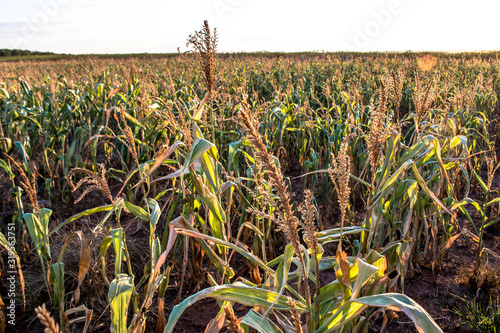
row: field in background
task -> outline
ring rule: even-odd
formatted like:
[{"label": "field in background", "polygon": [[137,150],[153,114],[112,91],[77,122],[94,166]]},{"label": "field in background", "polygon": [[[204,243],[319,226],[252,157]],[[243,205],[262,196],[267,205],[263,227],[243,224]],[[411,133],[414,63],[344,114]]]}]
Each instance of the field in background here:
[{"label": "field in background", "polygon": [[387,324],[389,332],[410,332],[417,327],[427,332],[468,330],[466,303],[493,309],[499,289],[499,178],[497,154],[500,146],[498,52],[475,54],[354,54],[238,54],[196,58],[192,55],[88,57],[43,61],[0,62],[0,183],[1,243],[4,249],[2,298],[6,315],[10,301],[8,277],[15,274],[16,327],[10,325],[6,316],[2,322],[7,331],[42,331],[41,324],[55,331],[134,332],[204,331],[237,330],[327,332],[377,332]]},{"label": "field in background", "polygon": [[[466,52],[457,53],[429,52],[401,52],[397,53],[387,52],[365,52],[361,53],[355,52],[296,52],[292,53],[263,51],[261,52],[243,52],[221,53],[217,54],[218,60],[239,59],[243,58],[254,59],[273,59],[286,58],[291,60],[322,59],[332,59],[345,60],[359,57],[378,58],[388,57],[415,58],[423,57],[427,55],[452,59],[457,59],[468,60],[472,59],[489,60],[498,60],[500,51]],[[14,50],[0,49],[0,62],[7,62],[37,61],[68,60],[88,61],[90,59],[107,59],[124,60],[133,58],[137,61],[155,60],[179,57],[179,53],[148,53],[126,54],[60,54],[45,52],[34,52],[34,54],[28,53],[30,51],[20,51],[28,54],[7,55]]]}]

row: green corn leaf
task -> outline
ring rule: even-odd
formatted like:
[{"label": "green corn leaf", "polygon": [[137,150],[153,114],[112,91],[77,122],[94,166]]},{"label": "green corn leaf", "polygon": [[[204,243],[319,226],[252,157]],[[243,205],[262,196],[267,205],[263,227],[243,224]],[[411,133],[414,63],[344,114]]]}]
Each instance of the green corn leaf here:
[{"label": "green corn leaf", "polygon": [[324,317],[324,321],[322,325],[314,333],[321,333],[332,332],[341,327],[348,324],[352,320],[358,316],[367,306],[350,300],[348,300],[337,310],[331,314]]},{"label": "green corn leaf", "polygon": [[135,216],[145,221],[149,221],[150,220],[150,216],[149,215],[145,210],[140,207],[133,204],[127,201],[125,201],[124,204],[128,211]]},{"label": "green corn leaf", "polygon": [[161,210],[159,205],[157,201],[153,199],[148,199],[147,202],[151,210],[150,217],[150,224],[151,228],[155,229],[161,214]]},{"label": "green corn leaf", "polygon": [[[304,174],[300,176],[294,177],[291,179],[301,178],[306,176],[315,174],[320,173],[328,173],[332,171],[328,169],[322,169],[320,170],[312,171]],[[368,188],[371,188],[371,185],[367,182],[351,174],[349,174],[350,178],[361,184],[362,184]]]},{"label": "green corn leaf", "polygon": [[485,193],[489,193],[490,191],[490,190],[486,184],[484,182],[481,177],[477,174],[476,170],[473,169],[473,173],[479,184]]},{"label": "green corn leaf", "polygon": [[429,314],[417,303],[406,295],[395,293],[389,293],[380,295],[366,296],[353,301],[368,306],[383,307],[395,311],[403,311],[414,323],[419,333],[442,333],[442,331]]},{"label": "green corn leaf", "polygon": [[21,155],[23,161],[23,165],[27,172],[31,175],[32,173],[31,168],[30,170],[29,164],[28,162],[29,158],[25,150],[24,144],[23,144],[19,141],[15,141],[15,144]]},{"label": "green corn leaf", "polygon": [[330,229],[322,231],[317,233],[318,239],[319,244],[324,244],[332,242],[337,242],[340,238],[342,234],[343,236],[357,234],[363,231],[367,231],[367,230],[361,227],[355,226],[351,227],[344,227],[343,229],[339,228]]},{"label": "green corn leaf", "polygon": [[[208,92],[200,102],[197,109],[194,111],[192,116],[190,116],[191,119],[197,122],[199,122],[201,119],[205,106],[206,101],[209,95],[209,93]],[[189,116],[189,111],[188,114]]]},{"label": "green corn leaf", "polygon": [[[274,289],[279,291],[278,296],[277,300],[283,293],[287,284],[288,279],[288,275],[290,271],[290,267],[292,262],[295,251],[295,248],[291,244],[287,244],[285,248],[284,256],[284,260],[280,263],[276,271],[276,280]],[[271,308],[271,307],[265,312],[267,313]]]},{"label": "green corn leaf", "polygon": [[279,327],[266,317],[264,317],[256,312],[252,308],[243,318],[241,322],[243,324],[245,324],[254,329],[258,332],[263,333],[282,333],[282,330],[278,328]]},{"label": "green corn leaf", "polygon": [[60,306],[64,308],[64,298],[65,294],[64,279],[64,262],[58,262],[51,265],[50,270],[49,280],[53,287],[54,291],[54,305],[59,308]]},{"label": "green corn leaf", "polygon": [[[393,131],[388,141],[387,148],[383,164],[380,173],[382,178],[379,180],[379,184],[384,184],[391,171],[395,155],[398,148],[400,139],[400,135],[395,131]],[[378,161],[374,161],[371,163],[375,163]]]},{"label": "green corn leaf", "polygon": [[410,229],[413,215],[413,210],[418,198],[419,189],[418,188],[418,184],[416,181],[412,181],[410,186],[408,187],[407,192],[408,197],[410,200],[410,204],[407,215],[405,220],[404,225],[403,235],[406,237]]},{"label": "green corn leaf", "polygon": [[8,176],[10,180],[14,179],[15,175],[13,174],[11,169],[7,163],[2,159],[0,159],[0,167],[4,169]]},{"label": "green corn leaf", "polygon": [[106,206],[102,206],[86,210],[80,213],[74,215],[58,225],[58,226],[51,231],[49,235],[50,236],[64,226],[76,220],[81,217],[95,214],[96,213],[106,211],[112,211],[114,207],[114,205],[104,205]]},{"label": "green corn leaf", "polygon": [[100,257],[102,272],[102,276],[109,282],[106,277],[106,272],[105,255],[109,247],[113,242],[113,240],[110,236],[106,236],[102,241],[101,243],[100,250]]},{"label": "green corn leaf", "polygon": [[[288,310],[287,296],[280,296],[275,292],[251,286],[237,282],[229,285],[223,285],[207,288],[187,298],[182,302],[174,307],[171,313],[163,333],[169,333],[173,331],[175,325],[186,308],[199,301],[206,298],[213,298],[222,301],[229,301],[251,307],[258,306],[266,308],[272,306],[278,310]],[[297,309],[302,312],[306,311],[306,306],[300,302],[296,302]]]},{"label": "green corn leaf", "polygon": [[498,197],[494,199],[485,204],[485,207],[488,207],[498,202],[500,202],[500,197]]},{"label": "green corn leaf", "polygon": [[372,277],[379,271],[379,267],[372,265],[368,264],[364,259],[360,258],[356,261],[359,269],[354,285],[352,289],[351,299],[355,299],[361,291],[361,289],[368,281]]},{"label": "green corn leaf", "polygon": [[446,212],[451,215],[451,214],[448,209],[444,205],[427,186],[424,180],[418,171],[417,167],[416,167],[415,163],[412,163],[412,167],[418,183],[426,194],[441,208]]},{"label": "green corn leaf", "polygon": [[182,168],[181,169],[181,177],[188,170],[190,166],[194,164],[200,157],[210,149],[215,146],[215,145],[206,140],[201,138],[197,138],[193,144],[191,149],[187,156],[186,156],[184,164]]},{"label": "green corn leaf", "polygon": [[178,141],[166,149],[160,154],[159,154],[153,162],[152,166],[149,169],[148,173],[135,185],[134,184],[134,188],[137,187],[144,182],[147,178],[151,176],[151,174],[163,164],[178,147],[186,145],[182,142]]},{"label": "green corn leaf", "polygon": [[117,276],[120,274],[121,270],[121,264],[123,260],[124,253],[123,251],[123,247],[124,235],[123,228],[119,228],[117,229],[112,229],[111,232],[111,237],[116,256],[115,257],[115,275]]},{"label": "green corn leaf", "polygon": [[[235,275],[234,270],[223,260],[216,254],[212,248],[208,245],[203,237],[198,237],[194,236],[197,241],[207,254],[214,265],[220,271],[226,274],[230,279]],[[198,234],[188,223],[184,217],[180,216],[179,217],[171,221],[169,226],[170,230],[170,234],[175,235],[178,233],[182,233],[178,230],[182,230],[186,232],[192,232]],[[206,236],[210,239],[213,237]],[[220,240],[213,238],[218,241]]]},{"label": "green corn leaf", "polygon": [[485,229],[490,227],[496,224],[496,223],[500,222],[500,217],[498,218],[497,218],[489,222],[482,227],[482,229]]},{"label": "green corn leaf", "polygon": [[43,208],[39,210],[39,214],[43,210],[40,220],[36,215],[32,213],[24,214],[23,218],[26,222],[27,227],[31,238],[32,239],[36,249],[39,256],[44,256],[47,260],[51,259],[50,249],[50,245],[48,237],[48,220],[51,213],[48,209]]},{"label": "green corn leaf", "polygon": [[208,150],[206,154],[202,154],[199,159],[200,163],[201,163],[202,169],[201,169],[207,178],[213,190],[219,191],[220,185],[220,181],[217,172],[216,163],[213,161],[217,161],[218,157],[218,153],[216,147],[214,146]]},{"label": "green corn leaf", "polygon": [[127,333],[127,317],[128,307],[133,290],[134,289],[132,277],[125,274],[119,274],[111,283],[108,295],[109,302],[111,310],[111,333]]},{"label": "green corn leaf", "polygon": [[209,222],[214,236],[220,239],[225,240],[224,224],[226,223],[226,216],[223,208],[219,199],[203,184],[202,177],[192,173],[192,179],[196,189],[202,200],[212,214],[212,216],[209,216],[208,222]]},{"label": "green corn leaf", "polygon": [[348,301],[337,310],[327,317],[325,321],[314,333],[330,332],[350,323],[356,316],[369,306],[380,307],[386,308],[395,311],[402,311],[412,319],[419,333],[442,333],[442,331],[429,314],[420,306],[410,298],[402,294],[388,293],[379,295],[367,296]]},{"label": "green corn leaf", "polygon": [[427,135],[414,145],[407,150],[396,163],[397,165],[401,165],[403,163],[412,159],[416,159],[418,154],[419,154],[426,150],[430,149],[435,139],[435,137],[431,135]]},{"label": "green corn leaf", "polygon": [[231,249],[237,252],[243,256],[250,261],[256,264],[265,270],[272,275],[275,275],[275,272],[266,265],[262,260],[246,250],[240,247],[228,242],[223,241],[219,239],[206,235],[200,233],[195,231],[183,229],[175,229],[179,234],[183,234],[191,237],[204,239],[210,241],[214,243]]},{"label": "green corn leaf", "polygon": [[388,194],[392,189],[392,187],[399,178],[400,174],[404,171],[411,165],[413,164],[413,161],[409,160],[409,161],[404,162],[394,174],[388,179],[372,198],[372,203],[368,210],[372,209],[378,202],[381,199],[387,196]]},{"label": "green corn leaf", "polygon": [[120,110],[120,111],[125,117],[125,118],[135,125],[143,129],[144,129],[144,127],[137,119],[132,116],[127,112],[123,110]]}]

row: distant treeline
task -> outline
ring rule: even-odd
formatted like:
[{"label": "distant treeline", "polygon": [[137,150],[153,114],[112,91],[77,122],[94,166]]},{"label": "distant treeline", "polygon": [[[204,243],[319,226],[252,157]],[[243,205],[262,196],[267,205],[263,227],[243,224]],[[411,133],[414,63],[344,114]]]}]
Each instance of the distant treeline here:
[{"label": "distant treeline", "polygon": [[[239,60],[251,58],[277,59],[284,58],[294,60],[313,58],[338,59],[344,61],[362,58],[366,60],[397,57],[398,58],[408,58],[412,59],[424,56],[429,54],[437,57],[463,59],[468,59],[477,58],[485,60],[498,59],[500,54],[498,49],[493,51],[471,52],[414,52],[410,51],[404,52],[307,52],[269,52],[265,51],[257,52],[241,52],[219,53],[216,55],[222,60]],[[46,52],[12,49],[0,49],[0,61],[15,61],[50,60],[92,58],[112,58],[116,59],[139,58],[149,58],[153,59],[178,57],[179,53],[144,53],[122,54],[61,54],[50,52]]]},{"label": "distant treeline", "polygon": [[23,56],[44,55],[54,55],[54,53],[50,52],[43,52],[26,50],[12,49],[0,49],[0,57],[18,57]]},{"label": "distant treeline", "polygon": [[381,52],[356,52],[352,51],[326,52],[268,52],[264,51],[260,52],[245,52],[223,53],[219,53],[218,56],[223,59],[260,58],[265,58],[270,59],[277,58],[300,59],[305,59],[315,57],[334,58],[344,60],[352,60],[358,58],[372,59],[388,57],[408,58],[412,59],[421,57],[429,54],[441,58],[447,58],[466,59],[479,58],[485,60],[494,59],[498,59],[500,55],[500,51],[496,50],[491,51],[467,52],[449,52],[427,51],[415,51],[397,52],[393,51]]}]

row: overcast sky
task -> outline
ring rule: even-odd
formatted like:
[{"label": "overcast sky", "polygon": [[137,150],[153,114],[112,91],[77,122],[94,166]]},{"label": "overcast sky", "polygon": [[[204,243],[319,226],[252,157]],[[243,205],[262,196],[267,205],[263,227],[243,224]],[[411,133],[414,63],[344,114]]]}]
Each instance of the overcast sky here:
[{"label": "overcast sky", "polygon": [[147,0],[137,1],[125,0],[0,0],[0,48],[12,48],[65,53],[157,53],[176,52],[178,46],[184,52],[187,37],[196,30],[200,30],[205,19],[209,20],[210,26],[217,28],[219,36],[219,51],[225,52],[238,51],[394,51],[467,51],[500,49],[500,39],[498,35],[498,15],[500,7],[496,0],[456,1],[440,0],[286,0]]}]

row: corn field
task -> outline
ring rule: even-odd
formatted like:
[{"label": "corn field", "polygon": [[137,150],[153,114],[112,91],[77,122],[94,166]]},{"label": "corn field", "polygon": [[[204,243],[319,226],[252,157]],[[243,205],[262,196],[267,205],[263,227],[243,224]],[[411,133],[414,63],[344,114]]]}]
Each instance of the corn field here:
[{"label": "corn field", "polygon": [[[177,56],[112,59],[91,57],[65,60],[0,63],[0,145],[3,270],[1,330],[7,332],[26,330],[52,332],[196,332],[181,319],[196,314],[190,307],[214,298],[215,314],[201,332],[378,332],[402,315],[419,332],[443,332],[447,324],[434,319],[408,292],[404,285],[425,267],[440,270],[458,241],[469,243],[471,276],[479,281],[486,271],[498,269],[499,249],[491,246],[500,218],[498,170],[500,69],[499,55],[405,54],[295,54],[284,55],[216,54],[217,37],[207,25],[188,40],[193,52]],[[16,327],[9,326],[9,297],[5,288],[10,270],[16,273]]]}]

